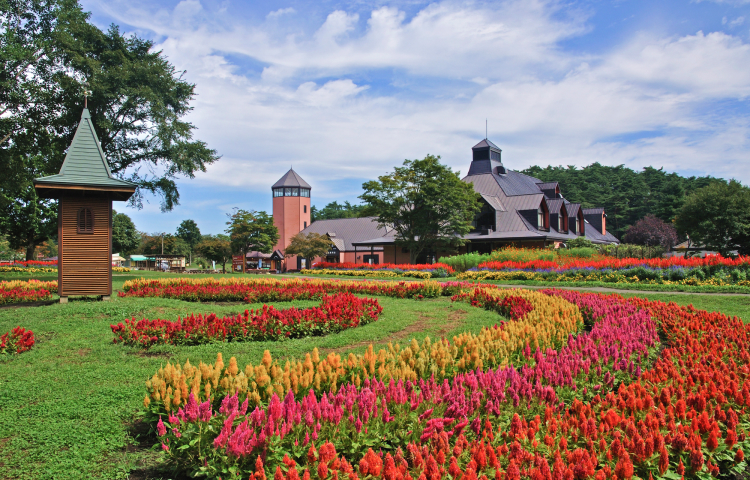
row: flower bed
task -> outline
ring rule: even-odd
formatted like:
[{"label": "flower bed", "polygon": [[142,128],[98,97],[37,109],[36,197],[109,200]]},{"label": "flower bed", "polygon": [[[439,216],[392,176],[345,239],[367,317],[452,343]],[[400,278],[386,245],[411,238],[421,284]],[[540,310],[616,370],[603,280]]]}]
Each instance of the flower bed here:
[{"label": "flower bed", "polygon": [[[320,358],[316,349],[302,361],[289,361],[282,368],[267,350],[260,365],[247,365],[241,372],[233,357],[226,367],[220,354],[213,365],[200,364],[197,368],[188,362],[184,366],[168,364],[157,372],[148,383],[148,394],[144,401],[152,415],[165,415],[184,405],[191,391],[199,402],[211,398],[215,401],[235,393],[250,397],[250,405],[255,406],[267,401],[274,393],[283,397],[290,389],[298,396],[305,396],[311,388],[317,393],[334,392],[342,385],[350,382],[360,388],[366,379],[391,380],[413,380],[430,378],[447,379],[459,373],[507,365],[511,361],[524,362],[523,347],[547,349],[564,345],[571,333],[579,330],[584,322],[577,307],[565,300],[530,291],[493,289],[500,302],[506,294],[521,297],[534,308],[520,318],[493,328],[482,329],[479,334],[464,333],[449,340],[444,338],[436,341],[426,338],[421,344],[414,340],[404,347],[393,345],[375,352],[371,345],[367,352],[342,358],[339,354],[331,353],[326,358]],[[355,282],[375,284],[380,282]]]},{"label": "flower bed", "polygon": [[[211,476],[223,475],[235,469],[243,475],[250,474],[259,466],[272,474],[277,467],[286,471],[286,479],[292,468],[306,468],[320,476],[320,457],[328,450],[324,470],[340,470],[342,474],[383,475],[383,454],[368,453],[363,464],[362,453],[369,447],[388,454],[392,461],[400,456],[399,466],[408,470],[419,469],[428,458],[423,447],[435,453],[434,437],[445,447],[449,441],[475,439],[491,417],[512,431],[529,428],[526,420],[521,421],[517,413],[526,414],[538,426],[540,415],[548,416],[577,397],[587,399],[611,391],[617,382],[636,379],[641,374],[641,365],[657,341],[655,325],[648,315],[631,306],[608,302],[600,296],[583,303],[593,328],[569,342],[560,352],[525,349],[523,361],[527,364],[519,370],[511,365],[485,371],[481,368],[455,375],[442,381],[434,376],[416,381],[400,379],[366,379],[360,389],[351,384],[342,385],[337,391],[316,395],[311,392],[298,401],[290,390],[282,401],[274,394],[265,408],[254,408],[242,393],[226,396],[219,405],[206,400],[200,405],[191,391],[186,406],[158,421],[157,428],[166,453],[190,471]],[[456,298],[494,309],[501,305],[517,307],[527,302],[523,296],[501,296],[498,289],[480,290]],[[444,451],[442,457],[432,458],[437,473],[446,466],[450,451]],[[593,389],[578,388],[577,382],[586,382]],[[371,471],[372,461],[379,473]],[[415,452],[423,457],[418,462]],[[258,464],[258,456],[266,459]]]},{"label": "flower bed", "polygon": [[382,270],[347,270],[327,269],[302,269],[299,273],[313,275],[336,275],[362,277],[375,278],[410,277],[425,279],[433,278],[433,272],[427,271],[418,271],[414,270],[408,271]]},{"label": "flower bed", "polygon": [[[275,479],[366,477],[389,479],[424,478],[572,479],[581,478],[689,478],[741,474],[747,467],[743,454],[750,446],[747,435],[750,401],[750,328],[736,318],[649,300],[547,290],[552,297],[564,297],[578,305],[594,327],[558,352],[535,353],[523,369],[466,372],[447,381],[425,380],[418,383],[369,381],[360,388],[347,385],[330,394],[310,394],[297,401],[292,394],[272,398],[265,407],[251,410],[241,394],[226,396],[220,404],[200,403],[191,396],[183,409],[158,421],[157,430],[167,455],[189,471],[213,477],[236,473],[258,479],[273,475]],[[640,372],[637,360],[656,339],[651,314],[656,318],[668,344],[653,365]],[[532,389],[515,379],[536,368]],[[555,392],[554,400],[547,390],[536,388],[543,381]],[[572,373],[573,383],[558,382]]]},{"label": "flower bed", "polygon": [[34,335],[32,331],[19,326],[10,331],[0,335],[0,355],[13,354],[19,354],[29,350],[34,346],[35,342]]},{"label": "flower bed", "polygon": [[324,296],[319,307],[302,309],[295,307],[283,310],[278,310],[272,306],[265,305],[259,310],[245,310],[244,314],[219,318],[216,314],[202,315],[192,315],[176,321],[163,320],[133,319],[111,326],[114,336],[114,343],[123,343],[147,348],[156,344],[193,345],[219,341],[277,340],[287,338],[296,338],[334,333],[376,321],[382,309],[376,300],[356,297],[349,293],[341,293],[331,296]]},{"label": "flower bed", "polygon": [[245,301],[249,303],[260,302],[290,301],[297,299],[320,299],[323,295],[342,292],[388,296],[398,298],[412,298],[420,296],[427,298],[433,298],[443,295],[451,295],[471,284],[458,282],[439,283],[434,281],[420,282],[369,282],[320,279],[297,279],[281,280],[273,278],[233,278],[210,278],[190,279],[186,278],[164,279],[139,279],[125,282],[119,296],[153,297],[178,299],[188,301]]},{"label": "flower bed", "polygon": [[5,304],[43,301],[52,299],[52,293],[57,291],[57,281],[46,281],[31,280],[27,281],[0,281],[0,305]]},{"label": "flower bed", "polygon": [[393,264],[389,263],[379,264],[357,263],[346,262],[342,263],[318,262],[312,265],[313,270],[321,269],[330,270],[341,270],[345,271],[358,270],[371,272],[380,271],[391,271],[397,273],[400,277],[405,272],[414,272],[418,271],[431,273],[433,277],[440,278],[448,277],[454,275],[454,269],[450,266],[442,263],[426,264]]},{"label": "flower bed", "polygon": [[7,266],[30,267],[57,267],[58,263],[57,261],[36,261],[32,260],[30,261],[14,260],[0,263],[0,266]]},{"label": "flower bed", "polygon": [[57,268],[47,267],[34,267],[12,266],[0,266],[0,273],[23,273],[27,274],[40,273],[47,273],[58,272]]},{"label": "flower bed", "polygon": [[112,268],[112,272],[115,273],[127,273],[131,272],[131,269],[127,267],[121,267],[113,266]]},{"label": "flower bed", "polygon": [[703,258],[686,258],[678,257],[651,259],[619,259],[606,257],[602,259],[582,259],[560,257],[557,261],[537,260],[520,262],[512,261],[492,261],[481,263],[477,268],[458,274],[458,278],[464,280],[496,280],[501,281],[520,280],[529,281],[630,283],[699,286],[731,286],[750,287],[750,257],[739,257],[731,260],[714,254]]}]

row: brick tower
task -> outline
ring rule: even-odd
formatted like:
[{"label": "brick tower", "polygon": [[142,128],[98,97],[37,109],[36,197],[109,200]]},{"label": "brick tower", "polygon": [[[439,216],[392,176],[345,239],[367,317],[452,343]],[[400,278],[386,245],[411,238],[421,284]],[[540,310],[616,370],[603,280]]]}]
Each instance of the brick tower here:
[{"label": "brick tower", "polygon": [[[289,244],[292,237],[307,227],[310,223],[310,195],[311,187],[291,168],[287,173],[283,176],[272,186],[273,200],[273,219],[279,233],[279,240],[275,247],[276,250],[284,251]],[[287,269],[298,269],[303,267],[296,258],[290,258],[287,262]]]}]

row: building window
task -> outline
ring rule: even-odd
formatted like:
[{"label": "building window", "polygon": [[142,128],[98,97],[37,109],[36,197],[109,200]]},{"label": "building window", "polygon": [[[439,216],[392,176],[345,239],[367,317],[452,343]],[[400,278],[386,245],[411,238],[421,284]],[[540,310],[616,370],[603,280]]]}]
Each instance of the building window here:
[{"label": "building window", "polygon": [[294,197],[298,197],[299,195],[299,189],[297,188],[292,188],[291,191],[292,191],[291,196]]},{"label": "building window", "polygon": [[310,196],[310,189],[301,188],[300,191],[300,196],[303,197],[309,198]]},{"label": "building window", "polygon": [[273,197],[283,197],[284,195],[284,189],[282,188],[274,188],[273,191]]},{"label": "building window", "polygon": [[305,205],[303,205],[303,213],[307,213],[307,206]]},{"label": "building window", "polygon": [[304,228],[307,228],[307,222],[306,221],[302,223],[304,223]]},{"label": "building window", "polygon": [[93,216],[91,210],[88,208],[82,208],[78,211],[77,222],[77,233],[93,233]]},{"label": "building window", "polygon": [[563,219],[562,215],[558,214],[558,231],[561,232],[563,231]]},{"label": "building window", "polygon": [[580,221],[578,217],[575,217],[574,227],[576,233],[580,234]]},{"label": "building window", "polygon": [[538,227],[536,228],[540,229],[544,228],[544,213],[541,207],[539,207],[538,212],[538,220],[537,218],[538,224],[537,222]]}]

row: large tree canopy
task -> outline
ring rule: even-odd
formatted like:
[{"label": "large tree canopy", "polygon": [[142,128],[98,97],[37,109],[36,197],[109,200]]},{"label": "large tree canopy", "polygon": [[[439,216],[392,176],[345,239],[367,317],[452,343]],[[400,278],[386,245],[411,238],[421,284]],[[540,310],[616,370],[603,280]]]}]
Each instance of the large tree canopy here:
[{"label": "large tree canopy", "polygon": [[0,232],[5,233],[13,246],[26,248],[28,257],[37,245],[56,234],[56,206],[54,202],[37,198],[32,183],[33,178],[58,173],[80,118],[84,91],[90,92],[88,105],[97,134],[114,176],[138,183],[138,189],[130,201],[133,206],[142,207],[145,192],[159,196],[162,210],[170,210],[180,201],[175,179],[181,176],[190,178],[218,159],[217,153],[193,137],[194,126],[182,119],[191,109],[195,86],[184,79],[159,51],[152,51],[153,43],[134,36],[123,36],[115,25],[105,32],[92,25],[76,0],[1,0],[0,5],[0,172]]},{"label": "large tree canopy", "polygon": [[[273,217],[265,212],[248,211],[241,209],[236,209],[232,215],[228,214],[229,220],[227,223],[228,227],[226,231],[229,235],[231,241],[232,253],[241,253],[244,260],[247,253],[251,251],[258,251],[264,253],[270,253],[277,242],[279,238],[278,229],[273,223]],[[243,273],[247,262],[243,261]]]},{"label": "large tree canopy", "polygon": [[124,256],[136,250],[139,246],[141,242],[141,236],[137,230],[131,218],[126,214],[113,211],[112,226],[112,250]]},{"label": "large tree canopy", "polygon": [[682,177],[675,173],[667,173],[662,169],[647,167],[638,172],[622,165],[612,167],[595,163],[579,169],[575,167],[549,166],[545,167],[533,166],[521,172],[546,182],[555,181],[559,182],[562,195],[571,202],[581,203],[584,208],[595,207],[604,207],[607,217],[607,230],[620,239],[629,227],[648,214],[652,214],[668,223],[673,221],[684,201],[686,193],[715,182],[726,182],[712,177]]},{"label": "large tree canopy", "polygon": [[299,255],[300,257],[312,260],[317,257],[323,257],[330,250],[332,243],[329,236],[312,232],[306,234],[300,232],[292,237],[290,243],[285,250],[285,256]]},{"label": "large tree canopy", "polygon": [[440,163],[440,156],[427,155],[423,160],[406,160],[402,167],[396,167],[393,173],[379,177],[377,181],[370,181],[363,184],[364,193],[359,197],[368,205],[364,213],[378,217],[379,224],[396,230],[396,246],[409,248],[411,262],[415,263],[420,255],[428,252],[437,255],[440,251],[452,250],[466,243],[462,237],[471,230],[471,223],[479,206],[479,197],[471,184],[461,181],[459,175]]},{"label": "large tree canopy", "polygon": [[732,179],[728,184],[720,183],[715,183],[696,191],[687,198],[676,219],[676,226],[679,233],[689,236],[693,245],[702,246],[708,250],[716,251],[726,256],[736,252],[743,255],[750,255],[750,188],[749,188]]},{"label": "large tree canopy", "polygon": [[203,237],[201,241],[195,246],[195,251],[204,259],[215,262],[218,264],[222,264],[223,272],[226,273],[226,263],[231,260],[232,253],[231,246],[231,241],[229,237],[223,234],[219,234],[215,236],[208,235]]}]

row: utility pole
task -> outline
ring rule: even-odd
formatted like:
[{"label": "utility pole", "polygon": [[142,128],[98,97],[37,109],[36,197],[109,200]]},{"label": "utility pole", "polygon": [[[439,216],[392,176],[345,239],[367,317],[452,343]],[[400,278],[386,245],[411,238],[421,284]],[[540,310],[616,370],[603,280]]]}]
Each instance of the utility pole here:
[{"label": "utility pole", "polygon": [[161,253],[163,256],[164,252],[164,241],[163,243],[164,236],[164,232],[162,232],[161,235]]}]

